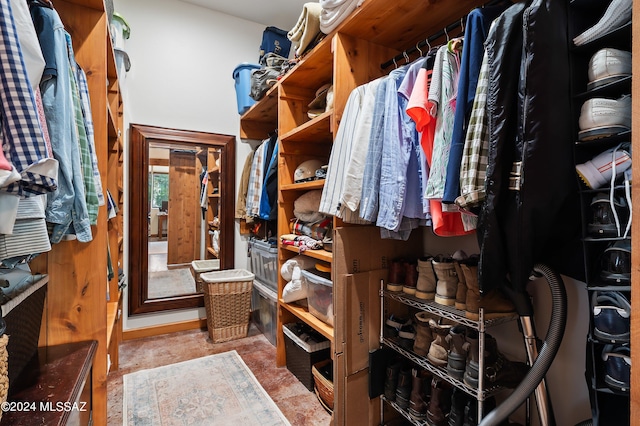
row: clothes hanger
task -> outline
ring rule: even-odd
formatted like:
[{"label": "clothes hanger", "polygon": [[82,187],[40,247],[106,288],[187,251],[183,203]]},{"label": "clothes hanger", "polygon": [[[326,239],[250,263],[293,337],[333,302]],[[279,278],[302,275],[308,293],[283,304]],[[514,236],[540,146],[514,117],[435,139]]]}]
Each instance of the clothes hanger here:
[{"label": "clothes hanger", "polygon": [[406,62],[407,65],[410,61],[410,59],[406,51],[403,51],[403,56]]},{"label": "clothes hanger", "polygon": [[398,68],[398,65],[395,58],[396,57],[392,58],[392,60],[396,69]]},{"label": "clothes hanger", "polygon": [[443,29],[444,33],[446,37],[447,43],[451,40],[450,39],[448,32],[447,31],[446,25]]},{"label": "clothes hanger", "polygon": [[418,42],[415,47],[419,52],[420,53],[420,57],[424,56],[423,55],[423,53],[419,46],[419,42]]}]

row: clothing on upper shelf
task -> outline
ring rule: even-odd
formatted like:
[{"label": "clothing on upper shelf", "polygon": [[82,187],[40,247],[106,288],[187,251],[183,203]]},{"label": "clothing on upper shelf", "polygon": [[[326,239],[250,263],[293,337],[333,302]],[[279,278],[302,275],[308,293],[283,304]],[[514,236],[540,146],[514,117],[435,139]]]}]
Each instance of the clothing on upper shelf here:
[{"label": "clothing on upper shelf", "polygon": [[358,7],[360,7],[364,0],[319,0],[319,4],[321,5],[322,9],[320,13],[320,30],[325,34],[329,34],[335,29]]},{"label": "clothing on upper shelf", "polygon": [[287,36],[292,43],[296,56],[301,56],[311,44],[320,32],[320,15],[322,8],[319,3],[310,2],[304,4],[300,17],[292,29],[288,32]]}]

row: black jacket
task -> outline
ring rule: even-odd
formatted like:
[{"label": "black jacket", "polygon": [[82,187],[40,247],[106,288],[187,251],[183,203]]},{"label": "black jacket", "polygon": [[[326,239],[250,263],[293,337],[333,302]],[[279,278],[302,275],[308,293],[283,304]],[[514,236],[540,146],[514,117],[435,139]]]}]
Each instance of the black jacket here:
[{"label": "black jacket", "polygon": [[[572,139],[575,125],[571,113],[570,72],[567,30],[567,12],[565,3],[552,0],[535,0],[513,5],[495,22],[486,44],[489,57],[490,83],[488,101],[489,133],[489,158],[486,181],[486,199],[480,213],[477,235],[481,251],[479,270],[480,285],[483,292],[501,285],[522,293],[535,263],[545,263],[560,272],[574,271],[566,265],[574,265],[564,254],[575,255],[579,248],[580,222],[578,188],[575,174]],[[521,162],[519,190],[509,189],[514,162]],[[566,251],[567,243],[572,248],[570,253]]]}]

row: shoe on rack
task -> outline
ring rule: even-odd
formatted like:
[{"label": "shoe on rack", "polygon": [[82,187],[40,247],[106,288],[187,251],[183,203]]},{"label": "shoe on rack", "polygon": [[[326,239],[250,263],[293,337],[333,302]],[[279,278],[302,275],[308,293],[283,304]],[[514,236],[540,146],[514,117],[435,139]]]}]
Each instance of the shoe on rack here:
[{"label": "shoe on rack", "polygon": [[600,257],[600,277],[605,283],[615,285],[628,285],[631,277],[631,241],[628,239],[616,241],[609,245]]},{"label": "shoe on rack", "polygon": [[403,287],[402,291],[406,294],[415,295],[418,278],[417,264],[415,262],[405,261],[403,264],[405,274],[405,278]]},{"label": "shoe on rack", "polygon": [[628,94],[617,99],[599,98],[593,98],[584,102],[581,108],[581,113],[579,119],[579,128],[578,139],[581,141],[586,141],[604,137],[620,133],[631,129],[631,98]]},{"label": "shoe on rack", "polygon": [[449,257],[438,255],[432,261],[434,271],[437,278],[436,286],[435,303],[447,306],[455,306],[456,296],[459,281],[457,275],[453,259]]},{"label": "shoe on rack", "polygon": [[464,261],[469,258],[463,250],[459,250],[454,253],[452,257],[458,280],[455,302],[455,308],[461,310],[466,310],[466,296],[467,290],[466,281],[464,275],[460,266],[460,262]]},{"label": "shoe on rack", "polygon": [[618,29],[631,21],[633,0],[612,0],[600,20],[594,25],[573,39],[575,45],[578,46],[584,45],[597,39],[614,30]]},{"label": "shoe on rack", "polygon": [[611,179],[614,174],[616,179],[622,175],[626,170],[630,168],[632,163],[631,156],[628,143],[621,146],[611,148],[597,155],[592,159],[582,164],[576,165],[576,171],[583,182],[591,189],[597,189],[611,183]]},{"label": "shoe on rack", "polygon": [[414,353],[420,356],[426,357],[433,340],[433,334],[429,322],[435,317],[431,314],[423,311],[415,314],[416,332],[416,336],[413,348]]},{"label": "shoe on rack", "polygon": [[427,300],[433,300],[435,296],[436,286],[436,278],[432,262],[433,257],[431,256],[421,257],[417,262],[418,280],[417,280],[415,296],[420,299]]},{"label": "shoe on rack", "polygon": [[430,391],[430,386],[432,378],[431,374],[424,370],[420,370],[412,377],[412,388],[410,396],[409,407],[408,411],[410,416],[414,419],[420,421],[424,420],[426,416],[428,406]]},{"label": "shoe on rack", "polygon": [[447,371],[450,376],[462,381],[466,365],[466,362],[468,355],[464,348],[464,344],[466,340],[466,327],[462,325],[455,325],[450,329],[446,339],[449,345],[449,351],[447,361]]},{"label": "shoe on rack", "polygon": [[[527,373],[529,368],[525,363],[509,360],[498,350],[497,341],[490,335],[485,332],[484,371],[484,387],[488,389],[495,386],[499,386],[513,389],[520,383]],[[477,339],[466,348],[471,356],[465,370],[463,379],[465,384],[474,388],[478,388],[479,378],[479,356],[476,357],[472,352],[479,351],[479,343]],[[468,336],[467,343],[471,342]]]},{"label": "shoe on rack", "polygon": [[399,345],[406,350],[411,351],[414,347],[416,335],[416,331],[412,321],[405,325],[398,331],[398,335]]},{"label": "shoe on rack", "polygon": [[598,193],[592,199],[590,204],[591,214],[591,219],[587,226],[587,233],[592,236],[600,238],[609,237],[616,237],[621,235],[622,230],[626,227],[629,215],[629,210],[626,200],[622,197],[613,196],[613,203],[609,194],[603,193]]},{"label": "shoe on rack", "polygon": [[612,342],[629,342],[630,338],[630,322],[631,306],[629,300],[625,297],[623,293],[615,291],[593,292],[592,299],[593,322],[594,326],[593,333],[595,337],[603,341]]},{"label": "shoe on rack", "polygon": [[632,58],[631,52],[607,47],[598,51],[590,58],[588,69],[588,79],[587,90],[592,90],[599,87],[619,80],[632,75],[631,57]]},{"label": "shoe on rack", "polygon": [[395,292],[400,292],[403,290],[405,279],[405,274],[404,259],[395,259],[397,260],[392,260],[389,269],[389,279],[386,287],[388,291]]},{"label": "shoe on rack", "polygon": [[451,404],[451,409],[448,418],[448,426],[463,426],[466,415],[465,410],[468,404],[471,397],[459,388],[454,388],[452,393]]},{"label": "shoe on rack", "polygon": [[516,310],[511,300],[504,296],[500,290],[496,288],[481,296],[479,287],[478,276],[478,256],[474,255],[462,263],[460,265],[465,276],[465,280],[467,287],[467,294],[465,303],[466,309],[465,315],[468,320],[479,321],[479,310],[483,307],[484,319],[486,320],[515,315]]},{"label": "shoe on rack", "polygon": [[624,392],[629,392],[630,386],[630,370],[631,366],[630,349],[628,345],[611,345],[605,345],[602,354],[602,359],[605,364],[605,373],[604,382],[613,390]]},{"label": "shoe on rack", "polygon": [[426,416],[427,424],[431,426],[447,426],[449,417],[451,410],[453,387],[448,383],[439,378],[434,377],[431,384],[431,396]]},{"label": "shoe on rack", "polygon": [[393,338],[398,337],[399,330],[406,325],[410,324],[411,320],[394,314],[392,314],[385,320],[384,332],[384,336],[388,338]]},{"label": "shoe on rack", "polygon": [[395,401],[399,375],[401,368],[401,363],[397,361],[392,361],[386,368],[386,375],[384,387],[384,392],[385,398],[391,401]]},{"label": "shoe on rack", "polygon": [[400,369],[396,390],[396,395],[395,400],[398,405],[402,408],[406,410],[409,406],[409,402],[412,388],[412,371],[410,368]]},{"label": "shoe on rack", "polygon": [[434,338],[430,346],[427,356],[428,361],[432,364],[438,366],[443,367],[447,365],[449,347],[449,343],[446,338],[449,334],[452,324],[445,323],[444,319],[439,322],[433,319],[432,318],[429,322],[432,332]]}]

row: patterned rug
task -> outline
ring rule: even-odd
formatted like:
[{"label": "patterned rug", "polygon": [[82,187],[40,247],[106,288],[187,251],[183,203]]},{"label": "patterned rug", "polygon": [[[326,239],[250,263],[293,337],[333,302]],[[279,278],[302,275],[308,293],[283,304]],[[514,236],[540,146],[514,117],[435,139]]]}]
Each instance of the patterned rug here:
[{"label": "patterned rug", "polygon": [[123,379],[124,388],[123,403],[124,407],[123,424],[132,426],[181,425],[192,425],[205,426],[223,425],[262,426],[290,424],[273,401],[259,383],[236,351],[227,352],[147,370],[143,370],[125,375]]},{"label": "patterned rug", "polygon": [[148,298],[152,299],[191,294],[196,292],[195,281],[189,269],[186,268],[163,271],[148,272]]}]

